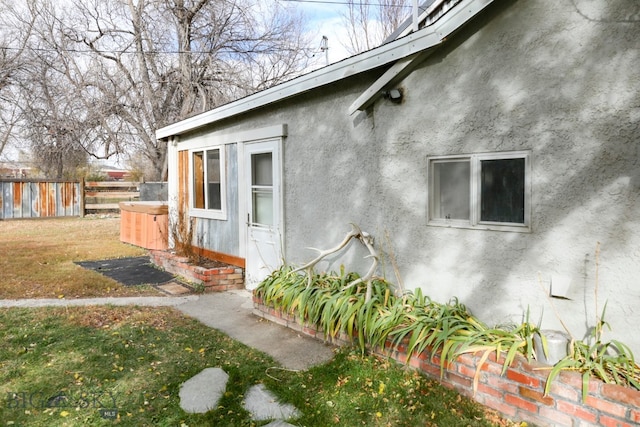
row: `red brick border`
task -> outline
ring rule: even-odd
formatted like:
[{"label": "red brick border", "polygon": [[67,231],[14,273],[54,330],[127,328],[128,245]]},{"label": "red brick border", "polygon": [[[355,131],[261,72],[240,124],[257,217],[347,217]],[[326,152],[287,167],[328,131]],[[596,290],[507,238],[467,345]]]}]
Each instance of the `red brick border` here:
[{"label": "red brick border", "polygon": [[[491,355],[481,368],[477,391],[473,392],[473,379],[480,359],[479,355],[464,354],[447,366],[442,377],[438,355],[424,354],[412,356],[409,364],[416,369],[482,404],[495,410],[514,421],[525,421],[541,426],[580,426],[593,425],[629,427],[640,424],[640,391],[591,379],[589,383],[589,393],[586,401],[582,402],[582,378],[578,372],[563,372],[554,380],[549,395],[544,396],[544,388],[549,372],[549,367],[535,362],[528,363],[524,357],[519,358],[501,375],[503,360],[498,361]],[[330,342],[337,345],[351,345],[350,339],[344,336],[334,339],[325,339],[324,334],[313,325],[299,325],[296,316],[287,315],[262,304],[261,300],[254,296],[254,314],[312,337]],[[374,352],[385,357],[389,357],[403,364],[407,362],[406,345],[393,349],[387,342],[383,349],[377,348]]]},{"label": "red brick border", "polygon": [[177,256],[168,251],[150,250],[150,259],[156,265],[173,274],[184,277],[188,281],[200,284],[204,286],[206,292],[217,292],[244,288],[244,271],[242,268],[233,266],[224,266],[212,268],[206,268],[189,264],[187,258]]}]

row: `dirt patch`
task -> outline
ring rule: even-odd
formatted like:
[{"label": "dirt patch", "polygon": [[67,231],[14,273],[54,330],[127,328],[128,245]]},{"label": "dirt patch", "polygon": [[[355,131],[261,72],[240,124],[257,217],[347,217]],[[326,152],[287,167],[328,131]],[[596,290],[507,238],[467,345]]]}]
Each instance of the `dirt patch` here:
[{"label": "dirt patch", "polygon": [[[161,330],[165,330],[180,325],[184,324],[184,317],[173,309],[165,307],[121,307],[99,306],[73,308],[72,314],[66,314],[68,321],[74,324],[86,327],[97,328],[105,328],[116,329],[125,324],[135,327],[149,327]],[[65,309],[58,309],[62,312]]]},{"label": "dirt patch", "polygon": [[219,261],[213,260],[206,258],[201,258],[194,264],[196,265],[205,268],[220,268],[229,267],[227,266],[229,265]]}]

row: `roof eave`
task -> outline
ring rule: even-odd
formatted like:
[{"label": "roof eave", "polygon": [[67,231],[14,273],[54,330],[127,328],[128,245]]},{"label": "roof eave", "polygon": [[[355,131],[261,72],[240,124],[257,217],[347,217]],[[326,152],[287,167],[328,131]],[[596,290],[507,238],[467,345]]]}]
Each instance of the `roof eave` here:
[{"label": "roof eave", "polygon": [[322,68],[262,91],[175,123],[157,130],[156,137],[161,139],[192,131],[198,128],[229,117],[298,95],[305,92],[378,67],[402,58],[418,51],[425,49],[425,40],[429,40],[430,44],[439,37],[433,30],[425,29],[398,40]]},{"label": "roof eave", "polygon": [[432,25],[394,41],[320,69],[301,76],[278,85],[159,129],[156,132],[156,138],[162,139],[190,132],[218,121],[268,105],[272,103],[284,100],[316,88],[371,70],[433,47],[441,43],[440,42],[495,0],[467,0],[462,2],[452,11]]}]

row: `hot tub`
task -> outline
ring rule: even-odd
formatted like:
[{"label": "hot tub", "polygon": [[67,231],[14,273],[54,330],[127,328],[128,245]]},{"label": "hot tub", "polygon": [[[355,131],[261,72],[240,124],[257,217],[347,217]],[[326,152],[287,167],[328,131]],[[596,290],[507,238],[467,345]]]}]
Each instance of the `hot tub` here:
[{"label": "hot tub", "polygon": [[161,250],[166,250],[168,238],[168,206],[166,202],[150,201],[144,202],[119,202],[121,216],[120,233],[120,241],[148,249]]}]

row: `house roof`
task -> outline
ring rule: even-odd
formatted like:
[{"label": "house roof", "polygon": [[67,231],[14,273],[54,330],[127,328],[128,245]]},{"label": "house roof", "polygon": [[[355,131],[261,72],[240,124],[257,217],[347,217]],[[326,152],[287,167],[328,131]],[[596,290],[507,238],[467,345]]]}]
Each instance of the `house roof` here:
[{"label": "house roof", "polygon": [[[410,32],[409,24],[403,24],[397,38],[380,46],[272,87],[156,130],[156,138],[162,139],[187,133],[216,122],[234,116],[290,98],[325,85],[386,65],[395,63],[382,77],[355,101],[346,113],[352,113],[371,104],[379,94],[382,87],[389,84],[413,63],[424,58],[424,53],[432,50],[441,44],[446,38],[465,24],[495,0],[437,0],[425,2],[427,8],[418,18],[421,22],[425,21],[428,25],[414,32]],[[436,20],[430,24],[430,18]]]}]

